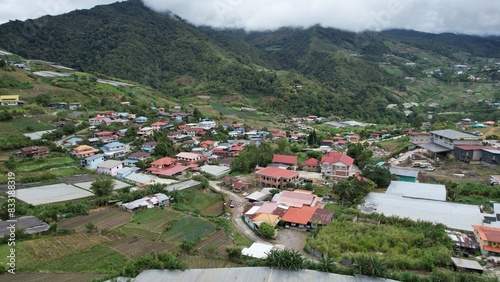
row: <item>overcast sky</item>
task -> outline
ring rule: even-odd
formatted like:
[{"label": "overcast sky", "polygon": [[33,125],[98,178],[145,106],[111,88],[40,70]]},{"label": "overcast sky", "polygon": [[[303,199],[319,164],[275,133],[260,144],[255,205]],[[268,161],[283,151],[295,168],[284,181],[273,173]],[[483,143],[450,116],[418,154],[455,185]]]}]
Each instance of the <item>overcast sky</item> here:
[{"label": "overcast sky", "polygon": [[[298,0],[142,0],[146,5],[158,11],[165,11],[169,10],[196,25],[209,25],[215,27],[243,28],[247,30],[257,30],[274,29],[284,26],[296,26],[307,27],[317,24],[327,27],[333,27],[351,31],[374,30],[379,30],[391,28],[403,28],[435,33],[449,32],[484,35],[500,35],[500,0],[478,0],[474,1],[456,0]],[[72,10],[90,8],[96,5],[116,2],[116,0],[0,0],[0,24],[15,19],[23,20],[38,17],[48,14],[54,15],[68,12]]]}]

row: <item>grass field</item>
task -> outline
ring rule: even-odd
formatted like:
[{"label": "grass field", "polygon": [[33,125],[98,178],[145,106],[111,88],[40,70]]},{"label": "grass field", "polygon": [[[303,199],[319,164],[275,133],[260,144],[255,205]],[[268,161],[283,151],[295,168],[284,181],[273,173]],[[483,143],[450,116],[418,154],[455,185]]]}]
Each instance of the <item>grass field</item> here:
[{"label": "grass field", "polygon": [[[0,122],[0,134],[10,134],[16,132],[26,133],[39,131],[55,129],[55,127],[49,124],[49,123],[53,117],[48,115],[37,117],[21,117],[13,119],[14,120]],[[29,127],[32,130],[28,130]]]},{"label": "grass field", "polygon": [[27,271],[71,272],[92,273],[114,273],[117,269],[121,269],[127,261],[126,257],[113,250],[108,245],[98,244],[84,251],[75,253],[47,262],[41,262],[27,267]]},{"label": "grass field", "polygon": [[[110,237],[99,235],[94,235],[83,233],[77,233],[68,235],[53,237],[49,237],[33,240],[17,242],[16,245],[16,265],[19,271],[27,272],[30,271],[35,271],[38,269],[36,265],[50,262],[88,249],[96,245],[111,241]],[[5,263],[10,248],[7,244],[0,246],[0,262]],[[69,272],[80,272],[74,269],[72,270],[65,270]]]},{"label": "grass field", "polygon": [[184,240],[192,241],[198,238],[203,238],[209,235],[216,230],[216,226],[211,223],[202,219],[189,216],[185,216],[174,223],[170,229],[166,232],[162,239],[167,239],[170,241],[176,241],[180,242]]},{"label": "grass field", "polygon": [[[218,216],[223,205],[223,196],[219,193],[217,193],[209,189],[201,190],[194,188],[190,188],[179,192],[178,199],[179,204],[186,210],[203,214],[212,215]],[[220,208],[215,210],[214,207],[215,206],[216,209],[219,204]]]},{"label": "grass field", "polygon": [[58,168],[72,166],[76,167],[72,169],[76,169],[78,162],[70,157],[68,156],[60,156],[54,157],[47,157],[32,159],[17,159],[15,171],[20,173],[41,171],[44,170],[48,170],[54,168]]}]

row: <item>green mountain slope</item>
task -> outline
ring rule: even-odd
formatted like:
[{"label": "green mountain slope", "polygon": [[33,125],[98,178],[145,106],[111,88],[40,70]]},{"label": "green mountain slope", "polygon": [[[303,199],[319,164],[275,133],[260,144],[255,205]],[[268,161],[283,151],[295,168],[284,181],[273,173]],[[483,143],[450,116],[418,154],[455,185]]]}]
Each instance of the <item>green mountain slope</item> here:
[{"label": "green mountain slope", "polygon": [[[192,98],[202,94],[208,94],[218,101],[224,103],[232,102],[234,106],[251,106],[267,112],[324,115],[339,115],[379,122],[396,122],[405,117],[401,112],[386,109],[387,104],[405,102],[408,97],[425,101],[437,92],[421,92],[410,87],[411,93],[405,93],[408,83],[404,78],[408,76],[419,76],[424,69],[406,67],[403,62],[412,60],[416,55],[406,52],[411,47],[420,51],[419,55],[436,59],[424,67],[437,68],[443,60],[437,56],[447,56],[447,63],[459,63],[456,53],[465,53],[486,42],[493,47],[483,47],[477,55],[487,55],[498,42],[496,38],[478,40],[468,37],[466,46],[456,45],[451,53],[439,44],[454,45],[461,37],[449,39],[450,35],[436,36],[418,45],[423,35],[400,32],[370,33],[355,33],[317,26],[306,29],[282,28],[275,31],[246,33],[240,30],[217,30],[207,27],[195,27],[175,15],[157,13],[144,6],[140,0],[129,0],[53,17],[49,16],[23,22],[15,21],[0,25],[0,47],[25,57],[54,61],[84,71],[93,71],[151,86],[161,92],[165,97],[178,98]],[[393,54],[394,58],[389,62],[383,54]]]}]

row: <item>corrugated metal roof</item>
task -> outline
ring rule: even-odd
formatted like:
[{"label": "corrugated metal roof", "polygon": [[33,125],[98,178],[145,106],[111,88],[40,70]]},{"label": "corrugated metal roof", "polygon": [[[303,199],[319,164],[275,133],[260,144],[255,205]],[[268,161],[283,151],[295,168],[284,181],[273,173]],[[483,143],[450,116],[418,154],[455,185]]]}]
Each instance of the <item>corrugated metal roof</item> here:
[{"label": "corrugated metal roof", "polygon": [[152,281],[159,282],[182,281],[199,282],[218,282],[222,281],[241,282],[253,282],[257,281],[268,282],[279,282],[283,281],[292,282],[302,282],[306,281],[325,282],[383,282],[396,281],[392,280],[363,276],[351,276],[321,272],[310,270],[295,271],[281,270],[264,267],[242,267],[240,268],[224,268],[202,269],[192,269],[183,271],[179,270],[146,270],[142,272],[135,278],[134,282],[148,282]]},{"label": "corrugated metal roof", "polygon": [[391,173],[399,176],[404,176],[417,178],[419,173],[419,170],[413,170],[409,169],[397,168],[391,167],[389,169]]},{"label": "corrugated metal roof", "polygon": [[445,185],[437,184],[417,183],[401,181],[396,181],[392,180],[390,184],[386,191],[386,194],[395,194],[410,198],[426,199],[440,201],[446,201],[446,189]]},{"label": "corrugated metal roof", "polygon": [[461,268],[471,269],[476,270],[484,271],[484,268],[476,261],[463,259],[452,257],[451,258],[456,267]]}]

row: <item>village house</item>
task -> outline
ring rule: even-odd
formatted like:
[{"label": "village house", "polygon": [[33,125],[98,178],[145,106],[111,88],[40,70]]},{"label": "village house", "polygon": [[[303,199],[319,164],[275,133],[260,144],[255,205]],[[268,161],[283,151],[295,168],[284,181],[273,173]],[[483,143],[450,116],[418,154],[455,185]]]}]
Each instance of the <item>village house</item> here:
[{"label": "village house", "polygon": [[73,153],[76,157],[81,158],[85,158],[93,155],[97,153],[99,150],[93,147],[86,145],[83,145],[76,147],[73,149]]},{"label": "village house", "polygon": [[102,123],[106,125],[107,126],[111,125],[112,121],[111,119],[102,117],[92,117],[94,118],[89,118],[89,123],[93,125],[98,125]]},{"label": "village house", "polygon": [[158,143],[159,142],[151,141],[149,142],[145,142],[141,147],[141,149],[142,151],[151,153],[154,149]]},{"label": "village house", "polygon": [[148,118],[143,116],[139,116],[141,117],[137,117],[135,120],[136,123],[138,124],[142,124],[147,122],[148,120]]},{"label": "village house", "polygon": [[231,167],[231,164],[234,162],[235,158],[233,157],[225,157],[227,158],[222,158],[218,160],[217,161],[219,165],[227,167]]},{"label": "village house", "polygon": [[72,102],[74,103],[69,103],[68,105],[68,109],[74,111],[76,111],[81,104],[76,102]]},{"label": "village house", "polygon": [[205,140],[200,143],[200,147],[204,149],[206,151],[212,150],[213,148],[214,142],[210,140]]},{"label": "village house", "polygon": [[320,161],[314,158],[309,158],[309,159],[305,161],[302,165],[302,170],[310,172],[315,172],[319,171],[319,169]]},{"label": "village house", "polygon": [[113,119],[117,118],[116,117],[116,112],[114,111],[98,111],[97,113],[96,111],[96,116],[99,117]]},{"label": "village house", "polygon": [[345,139],[351,143],[357,143],[361,140],[360,139],[359,135],[355,134],[351,135],[349,135],[345,136]]},{"label": "village house", "polygon": [[44,146],[30,146],[32,147],[27,147],[21,148],[19,152],[16,153],[17,156],[22,157],[28,158],[29,157],[35,157],[50,153],[50,151],[48,147]]},{"label": "village house", "polygon": [[135,165],[138,161],[146,161],[148,158],[150,154],[147,152],[137,152],[135,153],[130,155],[123,161],[125,166],[131,166]]},{"label": "village house", "polygon": [[228,156],[233,157],[239,156],[240,152],[244,150],[244,145],[243,147],[241,143],[233,143],[229,149]]},{"label": "village house", "polygon": [[108,174],[112,176],[116,176],[117,172],[118,171],[123,168],[123,164],[121,161],[111,160],[107,160],[102,163],[97,165],[97,172],[103,174]]},{"label": "village house", "polygon": [[156,194],[144,197],[140,199],[127,203],[121,205],[121,208],[127,211],[131,212],[139,210],[152,208],[157,207],[161,207],[169,205],[169,197],[166,195],[162,193],[158,193]]},{"label": "village house", "polygon": [[149,136],[153,135],[155,130],[154,131],[153,127],[143,127],[138,130],[137,135],[138,135],[145,138]]},{"label": "village house", "polygon": [[132,173],[133,173],[139,170],[139,168],[137,167],[124,167],[120,169],[116,172],[116,177],[119,179],[123,179]]},{"label": "village house", "polygon": [[101,142],[105,143],[109,143],[118,141],[118,136],[113,133],[115,132],[107,131],[103,131],[101,132],[97,132],[93,134],[94,138],[98,138]]},{"label": "village house", "polygon": [[477,226],[473,225],[474,232],[476,239],[480,246],[482,254],[485,255],[491,254],[498,255],[500,254],[500,228],[493,227],[487,226]]},{"label": "village house", "polygon": [[151,163],[151,165],[147,170],[154,174],[158,174],[160,172],[168,169],[171,168],[176,165],[177,161],[176,159],[168,157],[163,157]]},{"label": "village house", "polygon": [[241,181],[234,182],[231,186],[232,191],[238,193],[242,193],[240,192],[245,191],[249,188],[249,184]]},{"label": "village house", "polygon": [[0,95],[0,105],[3,106],[17,106],[20,102],[19,95]]},{"label": "village house", "polygon": [[264,221],[274,227],[278,224],[281,217],[284,214],[288,208],[287,206],[282,206],[277,203],[263,203],[261,202],[253,204],[246,208],[243,212],[243,219],[251,228],[257,230]]},{"label": "village house", "polygon": [[205,120],[201,121],[198,125],[200,127],[206,130],[208,130],[216,127],[216,122],[212,120]]},{"label": "village house", "polygon": [[332,180],[345,180],[351,175],[354,159],[353,159],[347,155],[335,151],[331,151],[327,156],[323,156],[320,162],[321,172],[324,177],[327,177]]},{"label": "village house", "polygon": [[101,148],[101,149],[107,157],[120,157],[126,155],[128,151],[126,145],[120,142],[113,142],[105,145]]},{"label": "village house", "polygon": [[150,127],[155,131],[160,131],[158,130],[164,129],[162,128],[168,124],[167,122],[154,122],[156,123],[152,123]]},{"label": "village house", "polygon": [[92,170],[97,169],[97,166],[105,161],[105,155],[103,154],[98,154],[85,158],[85,163],[87,168]]},{"label": "village house", "polygon": [[205,133],[204,129],[202,128],[189,128],[184,130],[184,134],[189,136],[192,137],[196,136],[199,137],[203,136]]},{"label": "village house", "polygon": [[255,181],[256,185],[263,186],[267,186],[277,188],[284,188],[287,183],[295,184],[299,179],[299,172],[273,167],[268,167],[270,168],[265,168],[261,169],[255,173]]},{"label": "village house", "polygon": [[323,140],[321,144],[321,146],[326,146],[330,147],[330,146],[334,145],[334,140],[326,139],[327,140]]},{"label": "village house", "polygon": [[192,163],[200,161],[203,159],[203,156],[200,154],[184,152],[182,152],[176,155],[178,161]]},{"label": "village house", "polygon": [[272,163],[275,165],[280,165],[288,167],[292,167],[292,169],[295,169],[297,165],[298,160],[298,156],[286,155],[274,154],[273,157]]}]

